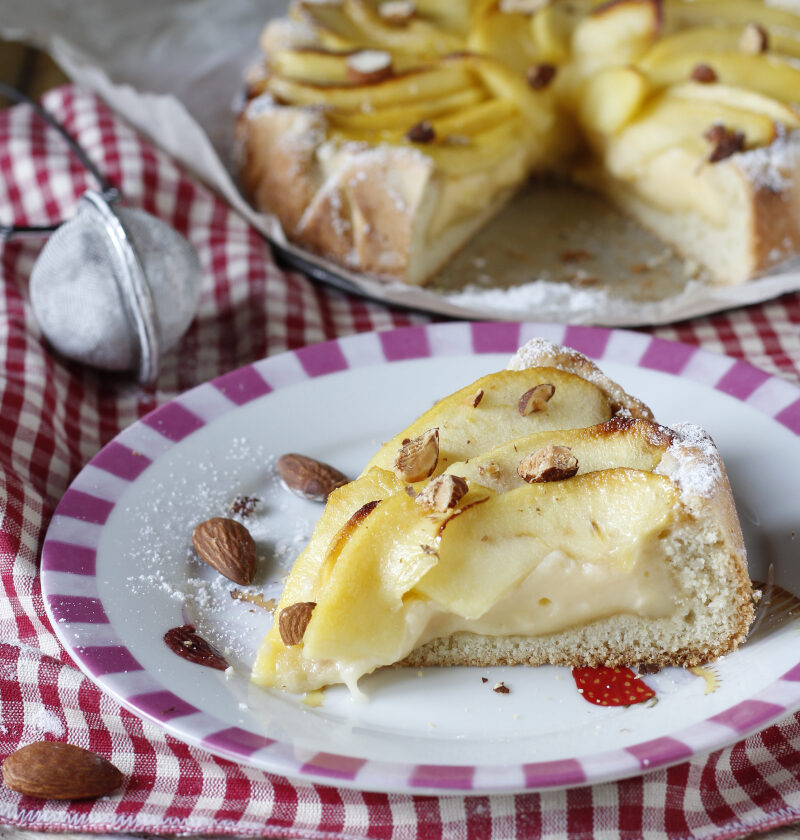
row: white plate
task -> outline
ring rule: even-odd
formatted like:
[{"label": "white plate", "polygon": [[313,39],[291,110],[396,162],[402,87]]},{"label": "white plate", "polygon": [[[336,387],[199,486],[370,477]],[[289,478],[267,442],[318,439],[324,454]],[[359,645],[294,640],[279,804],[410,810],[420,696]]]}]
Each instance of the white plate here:
[{"label": "white plate", "polygon": [[[271,620],[265,609],[230,599],[231,584],[192,557],[190,534],[195,523],[222,514],[237,493],[260,497],[260,507],[248,521],[264,558],[255,589],[277,595],[281,579],[306,540],[321,507],[288,494],[275,480],[274,461],[290,450],[320,458],[355,476],[376,448],[438,398],[505,364],[518,345],[536,334],[579,348],[626,388],[650,404],[659,420],[667,424],[688,420],[708,428],[725,458],[744,528],[754,578],[763,580],[772,561],[779,586],[800,594],[795,532],[800,524],[800,393],[795,387],[735,360],[636,333],[540,324],[451,324],[358,335],[272,357],[190,391],[126,430],[80,473],[54,514],[43,551],[42,582],[47,608],[60,639],[87,675],[126,706],[184,740],[231,759],[288,776],[373,790],[477,793],[532,790],[618,779],[730,744],[800,705],[800,648],[795,620],[765,622],[752,640],[711,668],[717,689],[707,694],[708,680],[677,668],[644,678],[656,690],[659,702],[623,708],[598,708],[581,699],[568,668],[387,669],[362,680],[371,701],[353,702],[343,688],[328,689],[321,707],[308,707],[297,697],[252,687],[246,677],[255,649]],[[171,652],[161,639],[168,629],[188,622],[222,650],[236,669],[232,675],[188,663]],[[490,689],[503,680],[512,693],[500,696]]]}]

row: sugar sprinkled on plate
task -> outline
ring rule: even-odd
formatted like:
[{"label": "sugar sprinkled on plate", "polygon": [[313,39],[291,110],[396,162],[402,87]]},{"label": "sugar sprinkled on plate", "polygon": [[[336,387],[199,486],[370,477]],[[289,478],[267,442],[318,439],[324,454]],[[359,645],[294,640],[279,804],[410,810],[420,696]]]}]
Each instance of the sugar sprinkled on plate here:
[{"label": "sugar sprinkled on plate", "polygon": [[[125,586],[133,595],[146,597],[151,593],[159,593],[180,605],[184,619],[194,624],[200,634],[240,666],[249,663],[254,639],[267,630],[272,619],[270,611],[258,605],[269,603],[282,587],[284,575],[308,541],[313,527],[313,512],[288,505],[277,472],[275,456],[243,437],[230,438],[222,460],[210,459],[194,465],[202,479],[191,481],[177,468],[154,486],[152,496],[143,507],[126,510],[127,515],[136,517],[136,539],[131,548],[140,560],[137,573],[124,577]],[[195,524],[211,516],[230,517],[245,524],[258,546],[258,570],[254,583],[246,588],[249,599],[231,597],[235,586],[200,560],[191,548],[191,533]],[[237,497],[259,497],[258,505],[251,511],[232,504]],[[251,475],[253,463],[259,465],[257,487],[252,486],[252,479],[243,480],[243,468]],[[169,531],[162,528],[165,521],[170,523]]]}]

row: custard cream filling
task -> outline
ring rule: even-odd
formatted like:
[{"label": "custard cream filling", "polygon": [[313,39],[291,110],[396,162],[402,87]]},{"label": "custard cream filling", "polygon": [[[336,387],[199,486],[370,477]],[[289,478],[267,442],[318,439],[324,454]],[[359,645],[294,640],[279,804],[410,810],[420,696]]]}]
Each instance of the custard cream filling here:
[{"label": "custard cream filling", "polygon": [[379,662],[367,657],[348,661],[312,660],[303,656],[302,674],[281,674],[296,691],[321,685],[344,682],[354,696],[363,697],[357,683],[361,677],[381,666],[400,661],[415,649],[430,641],[463,631],[492,636],[542,636],[581,626],[619,614],[626,614],[648,619],[666,618],[674,613],[680,589],[657,541],[653,539],[633,564],[624,567],[619,564],[578,560],[556,549],[544,557],[522,582],[515,586],[479,618],[467,619],[446,610],[433,601],[419,596],[412,591],[403,599],[404,633],[398,637],[388,663],[384,654]]}]

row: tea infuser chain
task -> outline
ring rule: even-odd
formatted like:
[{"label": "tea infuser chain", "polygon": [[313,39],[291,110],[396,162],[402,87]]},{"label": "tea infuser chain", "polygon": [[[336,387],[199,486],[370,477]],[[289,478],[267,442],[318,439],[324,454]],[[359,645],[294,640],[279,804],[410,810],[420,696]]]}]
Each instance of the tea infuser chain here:
[{"label": "tea infuser chain", "polygon": [[[7,84],[0,82],[0,95],[16,103],[29,105],[42,120],[59,133],[85,168],[95,179],[100,186],[99,192],[107,202],[112,203],[119,200],[121,196],[119,189],[111,184],[108,180],[100,171],[63,125],[38,103],[27,95]],[[65,220],[54,223],[47,225],[20,225],[0,223],[0,238],[17,235],[53,233]]]}]

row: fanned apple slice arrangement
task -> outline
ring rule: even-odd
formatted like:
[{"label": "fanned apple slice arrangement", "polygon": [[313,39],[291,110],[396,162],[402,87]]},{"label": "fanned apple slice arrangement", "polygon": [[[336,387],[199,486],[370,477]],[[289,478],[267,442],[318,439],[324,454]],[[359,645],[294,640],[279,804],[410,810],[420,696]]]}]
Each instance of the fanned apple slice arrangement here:
[{"label": "fanned apple slice arrangement", "polygon": [[287,17],[269,22],[262,37],[263,60],[251,74],[237,132],[243,185],[256,204],[279,218],[288,238],[357,271],[414,284],[424,283],[535,173],[554,172],[602,193],[722,284],[742,283],[800,251],[800,14],[754,0],[391,0],[293,0]]},{"label": "fanned apple slice arrangement", "polygon": [[697,427],[665,428],[652,421],[649,410],[577,353],[536,339],[517,352],[510,366],[446,397],[378,451],[360,477],[332,492],[308,546],[293,565],[276,611],[276,620],[260,648],[251,678],[260,685],[298,692],[343,682],[358,696],[358,679],[380,667],[400,663],[420,666],[513,664],[586,666],[697,665],[729,652],[744,639],[754,611],[741,533],[724,467],[710,438]]}]

